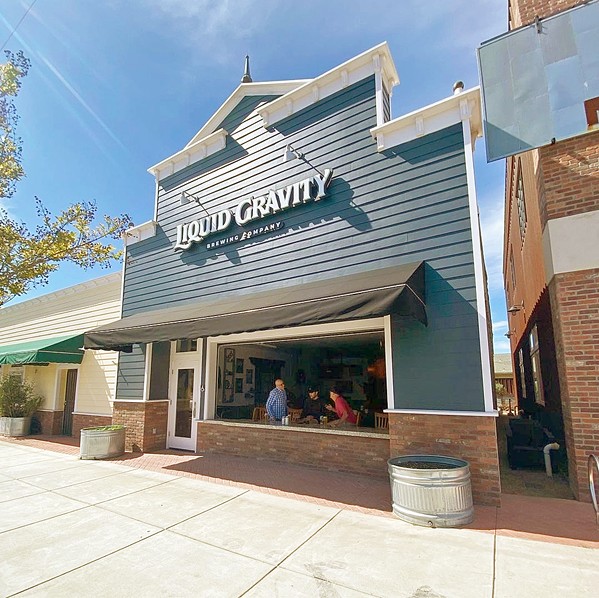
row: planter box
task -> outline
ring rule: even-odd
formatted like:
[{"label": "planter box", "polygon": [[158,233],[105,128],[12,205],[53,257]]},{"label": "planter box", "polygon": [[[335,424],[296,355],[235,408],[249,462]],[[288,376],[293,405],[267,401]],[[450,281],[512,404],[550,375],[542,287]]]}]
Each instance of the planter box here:
[{"label": "planter box", "polygon": [[114,457],[121,455],[125,452],[125,428],[113,430],[104,430],[96,428],[82,428],[80,435],[80,459],[104,459]]},{"label": "planter box", "polygon": [[31,421],[32,417],[15,418],[17,417],[0,417],[0,435],[7,436],[26,436],[30,434]]},{"label": "planter box", "polygon": [[388,461],[393,503],[393,512],[401,519],[413,524],[435,527],[454,527],[472,522],[474,518],[469,466],[468,462],[455,458],[437,455],[410,455],[392,458]]}]

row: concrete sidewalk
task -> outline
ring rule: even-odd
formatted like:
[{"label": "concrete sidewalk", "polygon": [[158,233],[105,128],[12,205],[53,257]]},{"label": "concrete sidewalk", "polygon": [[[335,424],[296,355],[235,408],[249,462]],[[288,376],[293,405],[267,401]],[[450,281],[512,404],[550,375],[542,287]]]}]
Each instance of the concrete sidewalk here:
[{"label": "concrete sidewalk", "polygon": [[591,505],[572,501],[503,495],[501,508],[477,507],[475,522],[463,529],[432,529],[408,525],[390,514],[388,482],[268,463],[244,460],[172,453],[124,456],[122,461],[79,461],[77,446],[57,445],[55,452],[33,447],[30,442],[0,441],[0,596],[198,596],[380,596],[421,598],[444,597],[509,597],[551,595],[579,597],[595,595],[599,584],[599,535]]}]

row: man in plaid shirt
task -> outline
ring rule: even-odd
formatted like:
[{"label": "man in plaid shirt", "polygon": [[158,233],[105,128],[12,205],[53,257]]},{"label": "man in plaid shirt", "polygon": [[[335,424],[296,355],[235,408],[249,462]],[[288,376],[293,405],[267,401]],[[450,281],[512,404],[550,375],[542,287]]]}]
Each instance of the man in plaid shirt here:
[{"label": "man in plaid shirt", "polygon": [[271,391],[266,402],[266,410],[270,419],[279,420],[279,421],[288,414],[287,407],[287,398],[284,381],[281,379],[275,379],[275,388],[271,390]]}]

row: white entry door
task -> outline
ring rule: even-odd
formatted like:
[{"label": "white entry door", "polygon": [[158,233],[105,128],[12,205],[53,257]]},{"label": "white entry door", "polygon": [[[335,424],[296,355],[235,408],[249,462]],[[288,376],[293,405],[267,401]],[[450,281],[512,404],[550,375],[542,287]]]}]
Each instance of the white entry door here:
[{"label": "white entry door", "polygon": [[201,343],[194,341],[177,341],[172,343],[169,388],[169,410],[167,447],[185,450],[196,450],[197,425],[193,422],[199,410],[201,362]]}]

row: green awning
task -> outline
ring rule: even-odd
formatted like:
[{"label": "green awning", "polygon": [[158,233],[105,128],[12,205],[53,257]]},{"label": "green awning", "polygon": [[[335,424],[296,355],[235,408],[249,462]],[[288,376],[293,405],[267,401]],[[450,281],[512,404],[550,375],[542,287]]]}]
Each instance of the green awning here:
[{"label": "green awning", "polygon": [[75,336],[62,336],[8,345],[0,346],[0,365],[19,365],[49,363],[70,363],[81,364],[84,352],[81,348],[83,344],[83,333]]}]

